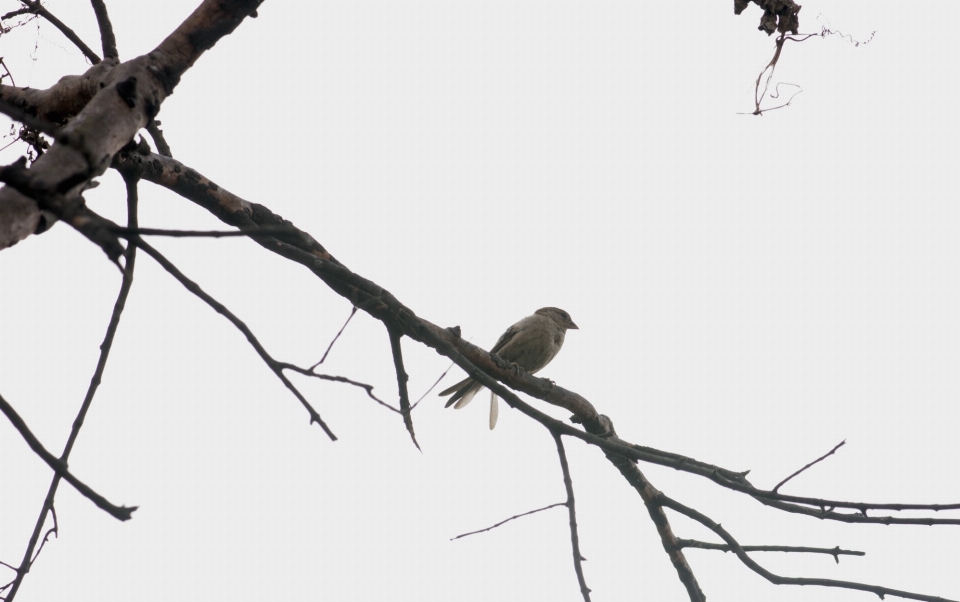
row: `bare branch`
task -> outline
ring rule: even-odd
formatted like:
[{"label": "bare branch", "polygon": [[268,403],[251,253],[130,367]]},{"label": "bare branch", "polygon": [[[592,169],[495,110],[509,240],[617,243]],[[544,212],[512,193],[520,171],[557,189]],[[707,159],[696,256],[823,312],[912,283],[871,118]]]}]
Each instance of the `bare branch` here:
[{"label": "bare branch", "polygon": [[472,535],[490,531],[506,523],[519,518],[557,507],[566,506],[566,503],[556,503],[547,506],[523,513],[513,516],[484,529],[479,530],[462,534],[452,538],[451,541]]},{"label": "bare branch", "polygon": [[169,157],[172,157],[172,152],[160,128],[160,122],[155,119],[151,119],[148,123],[146,128],[154,142],[159,154]]},{"label": "bare branch", "polygon": [[[662,465],[710,479],[719,485],[751,496],[768,506],[821,519],[853,523],[932,525],[937,524],[960,524],[960,519],[869,517],[862,515],[867,509],[940,511],[960,509],[960,504],[892,504],[851,502],[785,495],[759,489],[746,480],[746,472],[737,472],[676,454],[625,442],[605,431],[610,419],[600,416],[592,404],[581,396],[543,379],[498,366],[488,352],[461,339],[457,330],[442,328],[419,317],[383,288],[346,268],[312,237],[262,205],[244,200],[174,159],[154,154],[144,156],[123,152],[114,164],[137,170],[143,178],[168,188],[203,207],[225,223],[242,228],[284,226],[284,235],[252,237],[256,242],[268,250],[305,266],[337,292],[378,320],[398,324],[406,335],[429,346],[450,359],[509,404],[553,430],[578,438],[612,453],[636,460]],[[527,404],[499,382],[544,401],[571,411],[588,432],[566,425]],[[835,508],[854,508],[859,514],[835,512]]]},{"label": "bare branch", "polygon": [[805,586],[810,585],[856,590],[874,593],[882,599],[887,595],[928,602],[949,602],[947,599],[868,584],[830,579],[784,577],[773,573],[765,569],[748,556],[742,546],[721,526],[705,515],[674,500],[660,493],[658,502],[663,506],[676,511],[704,525],[718,535],[727,543],[743,564],[772,583],[779,585],[784,584]]},{"label": "bare branch", "polygon": [[44,18],[60,31],[68,39],[94,64],[101,62],[101,58],[81,40],[75,32],[47,10],[38,0],[20,0],[30,11]]},{"label": "bare branch", "polygon": [[238,318],[222,304],[208,294],[198,285],[183,274],[178,268],[155,249],[140,238],[131,238],[130,243],[138,246],[153,258],[188,290],[230,321],[237,329],[241,331],[261,358],[283,383],[301,403],[308,412],[311,418],[311,424],[316,423],[321,427],[331,440],[335,441],[337,438],[322,419],[319,414],[283,373],[283,365],[272,358],[246,324]]},{"label": "bare branch", "polygon": [[325,361],[333,346],[342,334],[349,323],[357,312],[357,308],[355,306],[351,308],[351,312],[344,324],[331,341],[320,360],[310,368],[311,372]]},{"label": "bare branch", "polygon": [[33,434],[23,420],[10,404],[0,395],[0,409],[35,453],[53,470],[75,488],[82,495],[112,516],[122,521],[129,520],[137,507],[116,506],[75,477],[67,468],[65,464],[51,454],[39,441]]},{"label": "bare branch", "polygon": [[787,477],[775,486],[772,490],[773,493],[778,493],[779,488],[795,477],[814,465],[822,461],[829,456],[834,454],[839,448],[846,444],[845,440],[839,443],[831,450],[822,456],[806,465]]},{"label": "bare branch", "polygon": [[573,559],[576,574],[584,602],[590,602],[590,590],[585,581],[582,565],[584,559],[580,551],[578,529],[576,515],[574,492],[567,459],[560,433],[551,432],[555,441],[563,475],[563,480],[567,495],[566,505],[568,509]]},{"label": "bare branch", "polygon": [[[865,556],[865,552],[840,549],[838,546],[833,548],[821,548],[797,546],[780,546],[768,545],[746,546],[746,545],[741,548],[747,552],[757,551],[762,552],[812,553],[817,554],[824,554],[833,556],[836,562],[839,563],[839,556],[843,555],[860,556]],[[694,548],[729,552],[733,549],[728,545],[685,539],[678,539],[681,548]]]},{"label": "bare branch", "polygon": [[396,413],[401,414],[400,410],[394,407],[380,399],[373,394],[374,387],[368,384],[355,381],[342,376],[328,375],[316,373],[309,369],[304,368],[291,364],[283,362],[278,362],[277,365],[282,369],[296,372],[306,376],[329,381],[346,383],[361,388],[365,390],[368,396],[379,404]]},{"label": "bare branch", "polygon": [[418,450],[422,451],[416,439],[410,408],[410,402],[407,388],[407,384],[409,377],[405,370],[402,357],[401,336],[400,332],[395,328],[389,325],[387,327],[389,335],[395,370],[397,376],[401,413],[403,417],[404,424],[410,436],[412,441]]},{"label": "bare branch", "polygon": [[91,0],[92,5],[96,16],[101,36],[102,48],[105,59],[118,59],[119,57],[116,40],[108,14],[106,6],[103,0]]},{"label": "bare branch", "polygon": [[[0,187],[0,248],[5,248],[36,232],[42,210],[48,211],[54,219],[76,211],[72,204],[93,178],[103,173],[110,165],[112,159],[158,112],[162,103],[173,91],[183,75],[199,57],[232,31],[259,6],[261,0],[234,0],[230,2],[204,0],[193,13],[150,53],[118,65],[113,61],[103,61],[106,70],[96,84],[99,89],[63,129],[59,142],[31,165],[16,188]],[[115,262],[123,252],[122,246],[97,232],[106,225],[83,219],[72,219],[69,223],[99,245]],[[8,86],[0,87],[0,95],[7,100]]]},{"label": "bare branch", "polygon": [[[100,356],[83,401],[73,424],[71,431],[60,458],[61,462],[66,465],[102,378],[123,311],[133,283],[136,255],[136,245],[129,245],[126,251],[122,282],[103,341],[100,346]],[[54,501],[61,479],[59,474],[55,474],[50,484],[38,518],[7,600],[12,601],[16,594],[22,581],[39,555],[50,534],[57,532],[56,513],[54,507]],[[137,213],[138,195],[136,178],[125,178],[127,193],[128,227],[136,229],[138,222]],[[53,517],[54,525],[44,536],[37,549],[37,543],[48,513]]]}]

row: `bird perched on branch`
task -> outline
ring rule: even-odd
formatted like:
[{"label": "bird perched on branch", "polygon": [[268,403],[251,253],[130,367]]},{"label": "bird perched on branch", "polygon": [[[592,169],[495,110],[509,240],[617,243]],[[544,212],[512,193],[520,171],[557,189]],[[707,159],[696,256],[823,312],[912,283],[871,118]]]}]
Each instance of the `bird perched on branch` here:
[{"label": "bird perched on branch", "polygon": [[[506,330],[491,350],[504,360],[515,364],[530,374],[534,374],[546,366],[557,354],[562,347],[567,329],[579,329],[566,311],[552,307],[546,307],[537,310],[533,315],[524,318]],[[441,397],[455,393],[444,407],[453,405],[457,409],[464,408],[483,387],[478,381],[468,378],[439,393]],[[491,430],[495,428],[498,417],[497,395],[491,391],[489,426]]]}]

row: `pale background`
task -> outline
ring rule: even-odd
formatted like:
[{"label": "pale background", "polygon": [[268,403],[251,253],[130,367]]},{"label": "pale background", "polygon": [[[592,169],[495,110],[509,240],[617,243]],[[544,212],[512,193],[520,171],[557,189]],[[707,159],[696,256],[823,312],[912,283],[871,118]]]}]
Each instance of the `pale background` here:
[{"label": "pale background", "polygon": [[[272,0],[190,69],[159,115],[176,157],[242,197],[266,205],[312,234],[350,268],[387,288],[419,314],[488,348],[508,325],[546,304],[566,308],[580,326],[543,375],[591,400],[627,439],[742,471],[766,488],[846,438],[840,453],[787,486],[784,492],[880,502],[960,502],[956,399],[960,396],[960,252],[956,181],[955,42],[946,27],[960,16],[957,3],[803,2],[802,32],[820,32],[821,21],[870,44],[857,47],[837,36],[787,44],[775,79],[803,86],[790,108],[750,117],[753,82],[773,53],[773,39],[758,31],[759,9],[734,17],[731,2],[300,2]],[[16,600],[437,600],[579,600],[564,509],[555,509],[455,543],[450,537],[565,498],[553,443],[544,429],[505,407],[495,432],[486,428],[486,395],[457,413],[432,394],[413,414],[423,454],[413,448],[399,418],[348,386],[295,379],[341,440],[331,444],[232,326],[141,255],[134,287],[102,385],[70,462],[74,472],[113,502],[141,506],[130,522],[120,524],[63,484],[57,502],[61,536],[47,545]],[[51,451],[59,454],[94,367],[120,279],[101,251],[63,224],[0,253],[0,389]],[[694,476],[645,465],[646,475],[667,494],[712,516],[745,544],[793,544],[865,550],[865,559],[756,554],[758,561],[780,574],[858,580],[958,599],[958,528],[851,526],[778,513]],[[304,270],[244,240],[156,240],[157,247],[249,324],[278,360],[314,364],[349,312],[349,305]],[[586,575],[596,601],[687,599],[640,500],[596,449],[568,440]],[[0,419],[0,560],[18,565],[52,473]],[[709,600],[874,600],[869,593],[769,585],[728,554],[691,550],[686,553]],[[0,52],[19,84],[42,88],[88,67],[82,55],[47,22],[0,36]],[[372,384],[393,403],[397,388],[384,327],[358,314],[323,369]],[[123,60],[148,52],[189,14],[198,2],[107,0]],[[145,182],[141,187],[142,226],[207,229],[223,226],[187,201]],[[403,345],[414,399],[431,385],[450,361],[407,340]],[[51,0],[44,4],[100,52],[95,20],[87,2]],[[111,170],[86,197],[96,212],[124,221],[121,178]],[[704,529],[670,512],[678,536],[718,541]],[[7,164],[26,151],[19,143],[0,156]]]}]

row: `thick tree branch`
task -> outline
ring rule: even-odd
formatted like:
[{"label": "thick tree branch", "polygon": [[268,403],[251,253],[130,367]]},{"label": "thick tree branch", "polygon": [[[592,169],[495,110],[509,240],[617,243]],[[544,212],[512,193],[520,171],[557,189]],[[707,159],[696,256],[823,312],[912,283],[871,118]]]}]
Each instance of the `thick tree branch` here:
[{"label": "thick tree branch", "polygon": [[[171,94],[183,75],[205,51],[231,32],[260,5],[261,0],[236,0],[229,2],[205,0],[192,14],[152,52],[108,69],[97,83],[99,90],[63,129],[57,143],[27,170],[23,182],[15,189],[8,186],[0,189],[0,223],[7,224],[0,231],[0,249],[10,246],[38,229],[41,208],[60,218],[93,178],[107,170],[115,154],[130,142],[136,133],[155,117],[163,101]],[[85,220],[83,233],[97,243],[115,261],[123,251],[117,239],[104,241],[96,232],[105,225]],[[26,109],[7,95],[7,88],[0,88],[0,97]],[[75,219],[70,225],[79,227]]]}]

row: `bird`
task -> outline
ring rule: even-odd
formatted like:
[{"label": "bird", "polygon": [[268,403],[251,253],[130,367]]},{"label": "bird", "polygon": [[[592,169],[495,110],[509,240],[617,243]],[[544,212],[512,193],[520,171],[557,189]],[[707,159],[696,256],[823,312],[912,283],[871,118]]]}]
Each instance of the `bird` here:
[{"label": "bird", "polygon": [[[566,311],[553,307],[544,307],[514,324],[504,332],[491,350],[504,360],[513,363],[532,375],[546,366],[559,352],[564,342],[567,329],[579,329]],[[468,377],[439,393],[440,398],[454,393],[444,407],[454,405],[456,410],[465,407],[483,387],[480,383]],[[490,430],[495,429],[498,417],[497,395],[491,390],[489,425]]]}]

